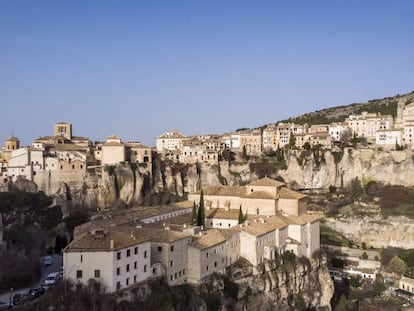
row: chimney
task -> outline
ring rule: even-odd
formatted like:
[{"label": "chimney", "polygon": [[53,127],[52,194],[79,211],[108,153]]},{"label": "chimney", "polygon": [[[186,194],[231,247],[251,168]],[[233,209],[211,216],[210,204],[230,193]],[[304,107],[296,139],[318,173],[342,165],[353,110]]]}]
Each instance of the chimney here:
[{"label": "chimney", "polygon": [[111,239],[110,242],[110,249],[114,249],[114,240]]}]

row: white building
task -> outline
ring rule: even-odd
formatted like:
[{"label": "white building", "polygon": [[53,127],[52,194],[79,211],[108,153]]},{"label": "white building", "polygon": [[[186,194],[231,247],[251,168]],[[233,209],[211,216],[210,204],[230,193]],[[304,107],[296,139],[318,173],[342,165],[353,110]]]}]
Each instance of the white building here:
[{"label": "white building", "polygon": [[188,270],[187,281],[190,283],[202,283],[202,280],[214,273],[224,274],[226,266],[230,264],[226,259],[227,250],[226,249],[226,237],[216,229],[211,229],[209,230],[200,232],[199,234],[193,237],[193,241],[188,247],[188,251],[187,272]]},{"label": "white building", "polygon": [[403,130],[401,129],[389,129],[387,130],[379,130],[376,132],[376,136],[375,143],[378,145],[383,146],[394,148],[397,145],[395,144],[402,145]]},{"label": "white building", "polygon": [[87,284],[89,279],[94,279],[100,281],[105,287],[107,292],[111,293],[115,291],[146,280],[152,276],[151,261],[151,247],[148,238],[136,235],[113,230],[94,230],[78,237],[65,248],[63,254],[63,269],[64,277],[80,283]]},{"label": "white building", "polygon": [[171,132],[167,132],[157,137],[156,142],[156,148],[157,152],[162,153],[168,151],[176,151],[181,152],[183,145],[184,140],[187,140],[187,137],[179,132],[176,128]]}]

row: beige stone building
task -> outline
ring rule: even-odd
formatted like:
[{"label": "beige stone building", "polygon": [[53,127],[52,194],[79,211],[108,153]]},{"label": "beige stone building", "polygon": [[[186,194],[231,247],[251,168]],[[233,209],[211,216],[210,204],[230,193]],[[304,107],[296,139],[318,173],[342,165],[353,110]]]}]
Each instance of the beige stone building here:
[{"label": "beige stone building", "polygon": [[275,124],[270,124],[266,126],[266,127],[263,131],[262,137],[263,143],[263,149],[266,150],[276,150],[278,146],[277,132]]},{"label": "beige stone building", "polygon": [[245,149],[248,156],[249,155],[258,155],[261,153],[262,149],[262,135],[261,130],[251,130],[249,131],[244,131],[240,132],[240,147],[239,145],[240,150],[241,150]]},{"label": "beige stone building", "polygon": [[197,235],[193,237],[193,241],[188,247],[187,254],[188,258],[187,269],[188,273],[187,280],[190,283],[200,283],[207,277],[214,273],[224,274],[226,266],[229,264],[226,260],[227,248],[226,244],[227,240],[225,236],[217,229],[209,229],[211,230],[202,231]]},{"label": "beige stone building", "polygon": [[390,115],[382,115],[379,113],[373,113],[363,112],[359,115],[350,115],[345,121],[351,130],[351,134],[354,135],[354,134],[358,137],[364,137],[370,140],[375,140],[376,132],[378,130],[384,130],[393,128],[394,124],[394,118]]},{"label": "beige stone building", "polygon": [[110,135],[107,139],[107,141],[101,146],[102,154],[101,164],[104,165],[115,165],[121,162],[125,162],[126,158],[126,149],[125,145],[118,136],[114,135]]},{"label": "beige stone building", "polygon": [[89,139],[87,137],[77,136],[73,136],[72,131],[72,124],[65,122],[59,122],[54,125],[54,136],[42,136],[36,139],[34,143],[42,143],[46,147],[53,146],[59,144],[70,144],[76,147],[78,150],[89,151],[90,143]]},{"label": "beige stone building", "polygon": [[[265,177],[265,178],[257,180],[245,186],[207,186],[203,190],[205,205],[214,208],[222,208],[226,210],[239,210],[241,205],[244,215],[276,215],[277,212],[282,212],[291,215],[299,215],[306,213],[307,203],[307,196],[295,191],[288,189],[284,183]],[[199,193],[188,194],[189,201],[195,201],[198,205],[200,195]]]},{"label": "beige stone building", "polygon": [[414,279],[402,276],[398,283],[398,288],[402,290],[407,292],[414,293]]}]

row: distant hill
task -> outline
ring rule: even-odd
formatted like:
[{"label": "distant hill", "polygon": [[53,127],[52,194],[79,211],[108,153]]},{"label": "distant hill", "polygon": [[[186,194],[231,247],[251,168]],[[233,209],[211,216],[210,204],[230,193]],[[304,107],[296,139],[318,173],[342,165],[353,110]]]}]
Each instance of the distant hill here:
[{"label": "distant hill", "polygon": [[379,112],[383,115],[391,115],[395,117],[397,113],[397,103],[401,100],[406,102],[414,101],[414,91],[403,95],[398,94],[392,97],[386,97],[382,99],[376,99],[363,103],[355,103],[348,105],[333,107],[320,110],[280,121],[281,122],[293,122],[299,124],[303,124],[308,123],[309,125],[330,123],[335,122],[342,122],[351,114],[359,114],[364,111],[373,113],[375,112]]}]

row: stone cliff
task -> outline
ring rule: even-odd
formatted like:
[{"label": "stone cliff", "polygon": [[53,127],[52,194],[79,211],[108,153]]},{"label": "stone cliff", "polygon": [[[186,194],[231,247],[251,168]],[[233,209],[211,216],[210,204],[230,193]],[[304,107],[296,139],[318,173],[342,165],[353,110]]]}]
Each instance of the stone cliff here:
[{"label": "stone cliff", "polygon": [[[242,258],[231,267],[227,276],[215,274],[208,278],[200,285],[191,285],[186,291],[188,306],[185,310],[203,311],[212,310],[233,310],[237,311],[248,310],[277,310],[282,311],[316,309],[314,310],[331,310],[330,303],[335,288],[328,272],[325,259],[314,259],[296,258],[295,262],[281,264],[278,260],[267,261],[259,274],[252,274],[252,267]],[[170,290],[180,292],[181,288],[177,287]]]},{"label": "stone cliff", "polygon": [[286,182],[293,185],[298,188],[327,188],[331,185],[340,186],[347,186],[356,176],[361,180],[373,180],[384,183],[395,185],[414,186],[414,169],[413,154],[411,150],[399,151],[383,151],[371,149],[357,149],[347,148],[343,151],[337,152],[326,151],[319,157],[310,152],[305,152],[297,154],[290,152],[287,157],[287,169],[279,172]]},{"label": "stone cliff", "polygon": [[389,246],[409,249],[410,248],[414,248],[414,220],[404,217],[390,217],[387,219],[383,219],[380,217],[362,217],[364,218],[348,217],[350,218],[338,219],[327,219],[326,224],[333,229],[342,233],[347,237],[353,240],[358,244],[365,242],[368,247],[381,248],[385,248]]},{"label": "stone cliff", "polygon": [[[414,186],[414,168],[413,155],[411,151],[382,151],[370,149],[347,149],[339,152],[326,151],[322,154],[315,154],[311,152],[299,152],[290,151],[286,157],[287,168],[283,170],[276,170],[270,160],[249,162],[223,161],[216,164],[177,164],[155,158],[151,168],[126,164],[108,167],[97,167],[89,168],[83,173],[58,175],[38,173],[36,185],[25,182],[20,179],[15,183],[15,187],[32,191],[36,188],[56,198],[63,205],[105,209],[116,207],[139,205],[154,205],[184,199],[187,192],[195,192],[202,187],[209,185],[235,185],[246,184],[253,180],[268,175],[274,178],[279,175],[291,186],[297,188],[327,188],[331,185],[346,186],[356,177],[362,180],[374,180],[378,182],[408,186]],[[3,191],[13,186],[7,184],[3,186]]]}]

